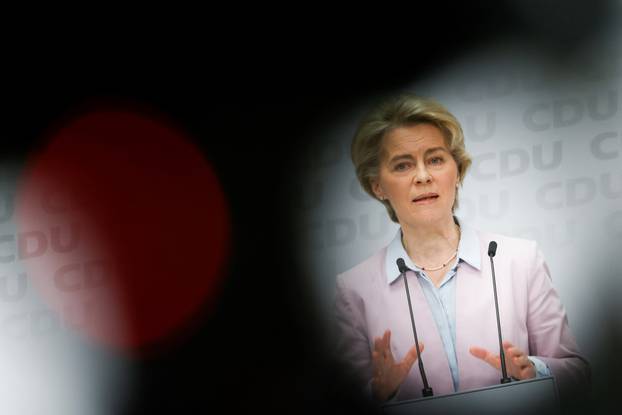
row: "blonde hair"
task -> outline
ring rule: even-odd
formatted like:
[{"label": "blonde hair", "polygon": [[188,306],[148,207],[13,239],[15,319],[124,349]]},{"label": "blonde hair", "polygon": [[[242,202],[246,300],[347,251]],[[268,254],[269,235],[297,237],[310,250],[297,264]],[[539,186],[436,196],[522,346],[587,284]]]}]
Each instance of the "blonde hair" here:
[{"label": "blonde hair", "polygon": [[[426,123],[433,125],[441,131],[450,152],[458,167],[459,182],[461,185],[471,163],[471,159],[465,148],[463,131],[457,119],[444,107],[435,101],[410,94],[405,94],[390,98],[382,102],[365,117],[360,123],[352,141],[351,154],[357,177],[362,187],[370,196],[384,204],[392,221],[398,222],[396,214],[388,200],[380,200],[372,190],[372,180],[378,178],[382,151],[383,138],[389,133],[398,127],[409,126]],[[452,208],[453,212],[458,206],[458,189],[456,189],[456,196]]]}]

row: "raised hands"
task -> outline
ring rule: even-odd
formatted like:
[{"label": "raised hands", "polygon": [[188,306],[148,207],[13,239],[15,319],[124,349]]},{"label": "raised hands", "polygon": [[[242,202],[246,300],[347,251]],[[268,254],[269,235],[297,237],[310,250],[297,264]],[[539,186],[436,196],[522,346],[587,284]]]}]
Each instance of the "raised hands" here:
[{"label": "raised hands", "polygon": [[[412,366],[416,361],[418,357],[416,346],[412,347],[400,362],[395,362],[390,346],[390,342],[391,334],[390,330],[386,330],[382,338],[378,337],[374,338],[374,349],[372,352],[373,374],[372,383],[372,391],[375,398],[380,401],[385,401],[391,397],[397,390],[408,374]],[[424,347],[423,343],[419,343],[420,349],[421,353]]]},{"label": "raised hands", "polygon": [[[504,340],[503,345],[505,354],[506,368],[509,376],[520,380],[534,378],[536,375],[536,370],[534,365],[523,351],[516,347],[511,343]],[[495,354],[485,349],[475,346],[470,348],[470,353],[474,356],[483,360],[500,371],[501,365],[500,354]]]}]

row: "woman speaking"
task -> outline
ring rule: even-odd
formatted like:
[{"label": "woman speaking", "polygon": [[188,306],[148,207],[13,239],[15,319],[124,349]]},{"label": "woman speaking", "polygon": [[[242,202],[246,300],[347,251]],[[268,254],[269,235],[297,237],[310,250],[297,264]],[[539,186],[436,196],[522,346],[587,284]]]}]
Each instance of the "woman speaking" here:
[{"label": "woman speaking", "polygon": [[[501,377],[500,351],[488,248],[491,241],[496,241],[498,248],[494,263],[507,375],[517,380],[553,375],[562,396],[589,383],[589,365],[581,355],[568,326],[566,313],[552,284],[547,266],[535,242],[475,230],[452,214],[458,205],[458,191],[471,163],[465,148],[462,130],[456,118],[438,103],[411,95],[403,95],[383,102],[362,121],[352,142],[352,157],[358,179],[365,191],[385,206],[392,221],[400,225],[398,232],[388,245],[363,262],[338,276],[336,307],[338,332],[338,355],[348,363],[360,384],[378,401],[420,398],[424,384],[420,372],[413,367],[418,358],[408,306],[411,301],[427,381],[437,395],[498,384]],[[408,270],[402,274],[396,263],[401,257]]]}]

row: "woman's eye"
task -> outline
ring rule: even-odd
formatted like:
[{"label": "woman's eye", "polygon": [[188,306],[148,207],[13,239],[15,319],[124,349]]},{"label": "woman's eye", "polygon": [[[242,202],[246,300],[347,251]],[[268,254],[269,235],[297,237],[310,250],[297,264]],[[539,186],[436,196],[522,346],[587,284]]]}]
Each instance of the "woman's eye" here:
[{"label": "woman's eye", "polygon": [[434,157],[429,160],[429,163],[433,165],[437,165],[442,163],[443,162],[443,158],[439,156],[435,157]]},{"label": "woman's eye", "polygon": [[410,163],[402,162],[404,163],[400,163],[396,165],[395,165],[394,169],[397,171],[403,171],[407,169],[410,165]]}]

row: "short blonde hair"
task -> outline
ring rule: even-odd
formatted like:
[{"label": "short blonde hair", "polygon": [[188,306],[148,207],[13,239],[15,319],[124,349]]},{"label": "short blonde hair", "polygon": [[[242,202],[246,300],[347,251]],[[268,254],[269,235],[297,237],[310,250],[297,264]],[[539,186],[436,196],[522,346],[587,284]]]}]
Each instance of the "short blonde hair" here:
[{"label": "short blonde hair", "polygon": [[[372,197],[384,204],[392,221],[398,222],[396,214],[388,200],[379,200],[372,189],[372,180],[378,178],[382,152],[383,138],[389,133],[398,127],[409,126],[426,123],[433,125],[441,131],[450,152],[458,167],[459,181],[461,185],[471,163],[471,159],[465,148],[463,131],[457,119],[444,107],[435,101],[410,94],[405,94],[390,98],[382,102],[361,121],[353,139],[351,149],[351,155],[355,168],[357,177],[364,190]],[[456,197],[452,208],[453,212],[458,206],[458,190],[456,190]]]}]

